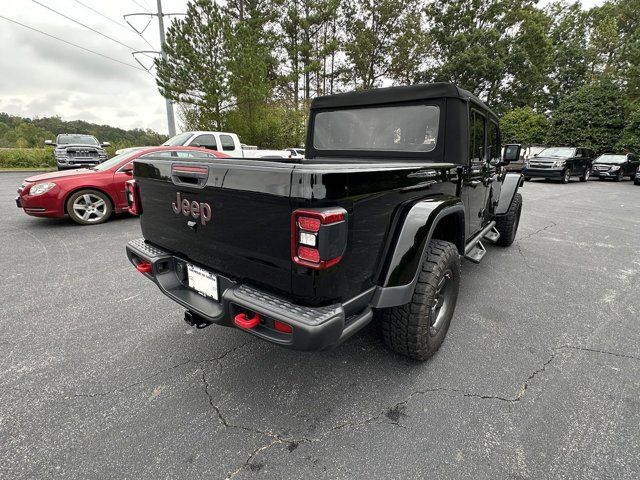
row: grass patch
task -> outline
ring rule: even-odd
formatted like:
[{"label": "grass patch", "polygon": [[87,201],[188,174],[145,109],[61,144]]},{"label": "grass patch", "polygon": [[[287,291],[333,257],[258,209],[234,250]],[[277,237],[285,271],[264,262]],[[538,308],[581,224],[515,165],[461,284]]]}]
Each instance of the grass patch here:
[{"label": "grass patch", "polygon": [[0,169],[56,169],[56,164],[53,153],[53,149],[49,148],[0,148]]}]

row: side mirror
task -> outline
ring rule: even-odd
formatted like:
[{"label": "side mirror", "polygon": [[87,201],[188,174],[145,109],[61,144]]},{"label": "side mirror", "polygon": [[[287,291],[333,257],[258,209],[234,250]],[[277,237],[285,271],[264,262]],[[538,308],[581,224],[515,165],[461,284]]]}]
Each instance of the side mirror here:
[{"label": "side mirror", "polygon": [[133,173],[133,166],[134,165],[130,164],[125,166],[119,171],[128,175],[132,175]]},{"label": "side mirror", "polygon": [[521,151],[522,147],[521,144],[509,144],[504,146],[504,151],[502,160],[502,164],[505,165],[519,160]]},{"label": "side mirror", "polygon": [[45,140],[45,145],[50,146],[55,146],[55,143],[51,140]]},{"label": "side mirror", "polygon": [[102,142],[101,145],[101,147],[109,147],[111,145],[110,142]]},{"label": "side mirror", "polygon": [[538,157],[539,154],[537,153],[533,155],[535,156],[533,157]]}]

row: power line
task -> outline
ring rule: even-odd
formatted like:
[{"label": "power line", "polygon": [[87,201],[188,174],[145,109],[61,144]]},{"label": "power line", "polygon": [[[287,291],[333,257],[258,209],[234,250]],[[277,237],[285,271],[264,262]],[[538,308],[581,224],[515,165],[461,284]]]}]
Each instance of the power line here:
[{"label": "power line", "polygon": [[37,0],[31,0],[35,3],[59,15],[100,35],[106,38],[127,48],[132,51],[135,51],[136,49],[122,42],[99,31],[66,15],[42,3]]},{"label": "power line", "polygon": [[151,13],[151,10],[138,2],[137,0],[132,0],[135,4],[144,10],[149,13]]},{"label": "power line", "polygon": [[109,56],[84,47],[37,29],[33,27],[29,26],[7,17],[0,15],[0,18],[4,19],[8,21],[44,35],[69,45],[73,46],[82,50],[99,56],[146,73],[150,73],[147,70],[114,58]]},{"label": "power line", "polygon": [[142,39],[149,47],[154,48],[154,46],[142,35],[135,31],[133,31],[125,25],[110,17],[102,13],[89,5],[87,5],[79,0],[73,0],[77,3],[86,8],[90,10],[109,21],[120,27],[130,33],[134,33],[139,35]]}]

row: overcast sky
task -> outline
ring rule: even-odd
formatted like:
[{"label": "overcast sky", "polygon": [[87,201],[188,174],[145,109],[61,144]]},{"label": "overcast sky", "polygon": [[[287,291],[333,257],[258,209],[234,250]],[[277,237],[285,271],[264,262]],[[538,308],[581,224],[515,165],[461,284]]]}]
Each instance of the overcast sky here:
[{"label": "overcast sky", "polygon": [[[167,133],[165,102],[158,92],[152,75],[78,49],[0,18],[0,112],[29,117],[58,115],[66,120],[78,119],[125,128],[149,128],[162,133]],[[132,57],[130,49],[101,36],[60,16],[30,0],[0,0],[0,14],[14,20],[134,66],[139,66]],[[122,14],[150,11],[155,12],[156,0],[36,0],[137,50],[150,50],[149,45],[123,22]],[[168,12],[185,12],[187,0],[163,0],[163,11]],[[159,45],[157,19],[152,21],[143,36],[157,49]],[[147,17],[139,17],[131,20],[141,30],[147,21]],[[121,24],[117,24],[96,14],[81,4],[89,6]],[[602,3],[602,0],[583,0],[585,6]]]}]

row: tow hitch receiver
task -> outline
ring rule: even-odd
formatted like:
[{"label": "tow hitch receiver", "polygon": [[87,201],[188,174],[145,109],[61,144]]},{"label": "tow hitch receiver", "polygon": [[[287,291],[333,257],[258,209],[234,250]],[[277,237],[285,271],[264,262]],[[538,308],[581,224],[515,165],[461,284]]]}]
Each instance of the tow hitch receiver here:
[{"label": "tow hitch receiver", "polygon": [[188,310],[185,312],[184,319],[187,324],[191,326],[199,329],[203,329],[212,324],[210,321]]},{"label": "tow hitch receiver", "polygon": [[259,313],[254,313],[253,316],[249,317],[244,313],[239,313],[234,317],[234,321],[235,325],[241,328],[246,329],[251,329],[255,327],[260,324],[261,319]]}]

